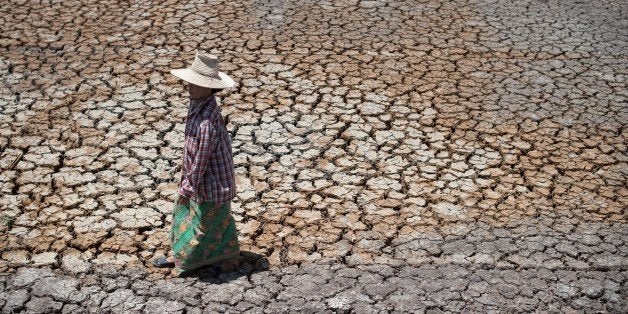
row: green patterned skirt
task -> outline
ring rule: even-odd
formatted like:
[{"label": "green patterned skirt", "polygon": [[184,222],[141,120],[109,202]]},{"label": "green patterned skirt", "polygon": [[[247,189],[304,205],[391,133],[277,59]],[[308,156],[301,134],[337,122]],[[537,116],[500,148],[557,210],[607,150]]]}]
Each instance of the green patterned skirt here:
[{"label": "green patterned skirt", "polygon": [[212,264],[238,256],[240,252],[235,221],[231,213],[231,202],[229,201],[219,204],[212,202],[206,202],[198,203],[191,200],[185,205],[178,204],[179,197],[178,195],[173,209],[172,226],[170,234],[170,239],[175,260],[175,272],[180,275],[202,266]]}]

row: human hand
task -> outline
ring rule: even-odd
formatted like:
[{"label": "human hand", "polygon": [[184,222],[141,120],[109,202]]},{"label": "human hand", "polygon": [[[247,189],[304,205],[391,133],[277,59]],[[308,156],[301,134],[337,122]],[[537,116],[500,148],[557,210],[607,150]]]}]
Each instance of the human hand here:
[{"label": "human hand", "polygon": [[189,203],[189,198],[185,196],[179,195],[179,197],[177,203],[179,205],[185,205]]}]

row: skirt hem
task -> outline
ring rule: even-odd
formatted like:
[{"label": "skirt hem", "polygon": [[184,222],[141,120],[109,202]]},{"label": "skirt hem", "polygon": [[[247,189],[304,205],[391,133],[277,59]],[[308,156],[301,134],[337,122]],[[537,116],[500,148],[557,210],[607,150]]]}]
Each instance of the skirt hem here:
[{"label": "skirt hem", "polygon": [[203,266],[213,264],[230,259],[236,257],[240,256],[240,250],[231,254],[219,256],[211,259],[205,260],[188,265],[175,267],[175,270],[179,276],[186,274]]}]

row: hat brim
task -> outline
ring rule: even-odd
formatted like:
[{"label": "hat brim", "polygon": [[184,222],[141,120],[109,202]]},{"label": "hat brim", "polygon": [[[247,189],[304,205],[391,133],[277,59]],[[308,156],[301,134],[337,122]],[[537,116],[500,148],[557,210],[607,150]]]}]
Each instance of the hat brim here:
[{"label": "hat brim", "polygon": [[225,73],[221,72],[218,73],[220,79],[215,78],[202,75],[188,68],[184,68],[182,69],[173,69],[169,72],[179,78],[190,83],[200,86],[208,88],[220,89],[229,88],[235,86],[235,83],[233,79]]}]

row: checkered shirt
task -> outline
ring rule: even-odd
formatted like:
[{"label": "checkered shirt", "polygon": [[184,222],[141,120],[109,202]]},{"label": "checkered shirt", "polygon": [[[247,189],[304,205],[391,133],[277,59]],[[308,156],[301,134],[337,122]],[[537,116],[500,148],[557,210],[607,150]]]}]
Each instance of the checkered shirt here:
[{"label": "checkered shirt", "polygon": [[231,138],[224,121],[216,96],[203,99],[191,99],[185,128],[185,138],[183,154],[182,177],[178,193],[197,202],[210,201],[221,203],[229,200],[235,197],[236,193],[234,166],[231,144]]}]

